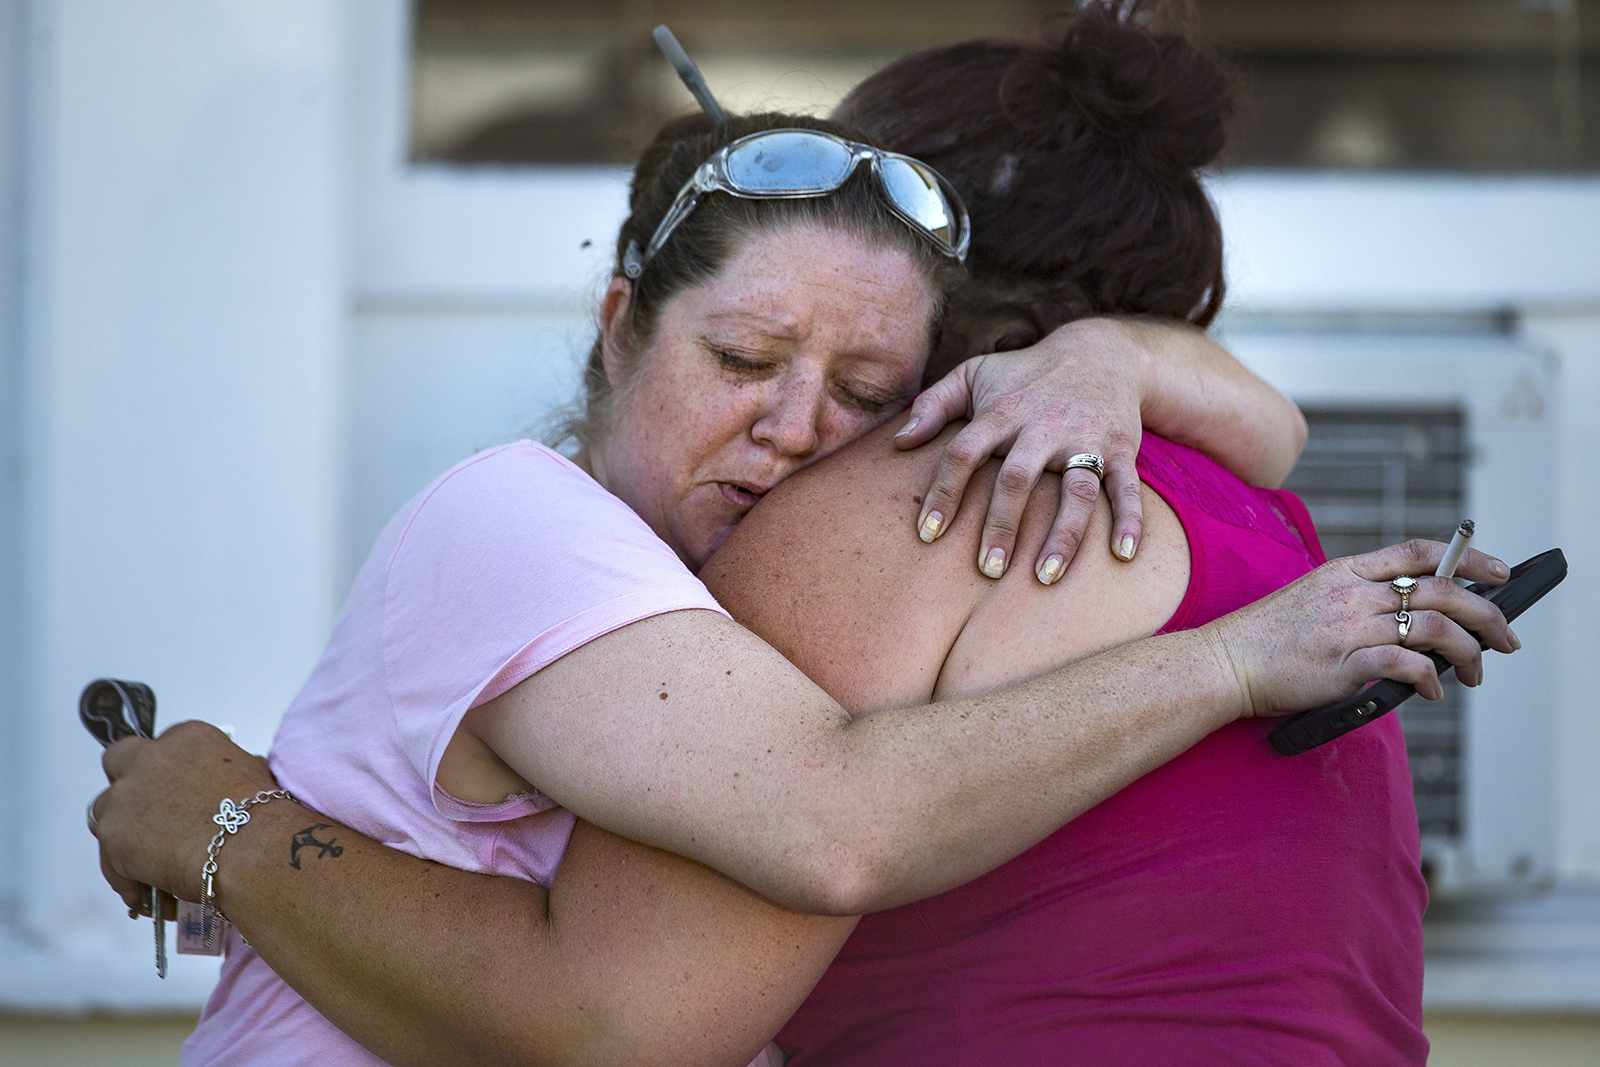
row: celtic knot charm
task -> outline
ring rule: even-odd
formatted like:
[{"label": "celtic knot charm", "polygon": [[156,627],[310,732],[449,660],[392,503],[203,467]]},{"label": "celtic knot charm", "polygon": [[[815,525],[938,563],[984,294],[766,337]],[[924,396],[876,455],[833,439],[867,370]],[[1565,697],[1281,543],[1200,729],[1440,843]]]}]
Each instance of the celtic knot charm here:
[{"label": "celtic knot charm", "polygon": [[236,833],[239,827],[251,820],[247,810],[237,806],[231,798],[225,798],[221,801],[219,813],[212,817],[214,823],[222,827],[224,831],[230,834]]}]

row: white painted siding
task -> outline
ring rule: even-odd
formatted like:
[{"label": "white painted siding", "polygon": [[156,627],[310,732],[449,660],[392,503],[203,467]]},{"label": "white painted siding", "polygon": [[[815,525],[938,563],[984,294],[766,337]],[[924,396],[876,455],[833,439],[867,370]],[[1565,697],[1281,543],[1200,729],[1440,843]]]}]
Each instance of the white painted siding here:
[{"label": "white painted siding", "polygon": [[[0,262],[0,822],[0,1008],[195,1007],[215,965],[182,957],[165,985],[151,974],[148,924],[130,924],[100,882],[81,810],[100,782],[96,749],[72,719],[78,687],[97,674],[133,676],[155,685],[165,722],[196,716],[237,725],[243,743],[260,750],[317,653],[352,570],[389,512],[446,465],[519,431],[570,396],[624,199],[626,175],[616,169],[472,170],[406,164],[407,8],[398,0],[146,0],[138,5],[75,0],[0,0],[0,250],[20,248],[25,277]],[[1567,585],[1519,627],[1533,654],[1499,671],[1474,704],[1470,810],[1458,901],[1441,910],[1430,932],[1429,999],[1438,1006],[1600,1009],[1600,714],[1587,668],[1600,657],[1600,576],[1581,552],[1600,516],[1600,179],[1242,174],[1214,183],[1230,238],[1231,338],[1245,357],[1298,398],[1398,402],[1445,395],[1472,411],[1482,451],[1470,477],[1473,506],[1508,557],[1563,544],[1575,563]],[[1525,372],[1546,408],[1537,425],[1503,420],[1501,400]],[[1512,330],[1466,338],[1428,323],[1491,322],[1501,315]],[[1509,875],[1523,852],[1534,857],[1530,877]]]}]

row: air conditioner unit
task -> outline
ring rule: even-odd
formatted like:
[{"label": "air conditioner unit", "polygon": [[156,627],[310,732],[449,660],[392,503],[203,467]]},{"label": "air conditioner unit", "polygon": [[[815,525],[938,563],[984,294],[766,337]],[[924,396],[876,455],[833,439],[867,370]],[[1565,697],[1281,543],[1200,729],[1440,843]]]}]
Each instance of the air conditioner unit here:
[{"label": "air conditioner unit", "polygon": [[[1514,563],[1555,545],[1555,488],[1549,459],[1555,448],[1550,402],[1556,367],[1552,356],[1513,336],[1499,317],[1418,320],[1324,317],[1234,321],[1225,330],[1225,341],[1239,357],[1303,406],[1311,431],[1305,455],[1287,485],[1306,499],[1330,556],[1352,554],[1417,535],[1445,540],[1461,518],[1477,522],[1476,546]],[[1555,870],[1554,732],[1551,714],[1555,660],[1554,619],[1536,607],[1515,625],[1524,649],[1511,658],[1488,653],[1485,684],[1473,690],[1452,682],[1439,703],[1414,698],[1401,708],[1422,834],[1424,863],[1435,900],[1490,895],[1549,885]]]}]

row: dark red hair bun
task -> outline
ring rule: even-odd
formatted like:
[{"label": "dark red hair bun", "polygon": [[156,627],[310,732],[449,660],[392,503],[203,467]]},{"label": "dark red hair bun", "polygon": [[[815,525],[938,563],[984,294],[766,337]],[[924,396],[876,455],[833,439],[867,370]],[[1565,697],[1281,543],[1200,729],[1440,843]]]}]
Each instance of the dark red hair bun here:
[{"label": "dark red hair bun", "polygon": [[966,201],[974,222],[970,267],[977,282],[1015,282],[1030,293],[1046,326],[1093,313],[1156,314],[1209,324],[1223,302],[1222,233],[1197,171],[1218,159],[1235,103],[1232,75],[1210,51],[1159,22],[1170,6],[1137,1],[1092,3],[1059,19],[1038,39],[985,39],[926,50],[898,60],[857,86],[841,105],[835,117],[869,132],[896,150],[924,159],[950,179]]}]

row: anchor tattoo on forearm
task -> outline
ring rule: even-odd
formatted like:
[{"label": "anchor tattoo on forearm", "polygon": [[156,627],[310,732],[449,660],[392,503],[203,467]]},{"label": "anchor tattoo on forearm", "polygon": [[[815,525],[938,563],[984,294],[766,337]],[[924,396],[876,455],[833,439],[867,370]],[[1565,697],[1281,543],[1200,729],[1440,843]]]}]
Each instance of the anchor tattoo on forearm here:
[{"label": "anchor tattoo on forearm", "polygon": [[327,841],[319,840],[315,835],[317,831],[332,828],[332,824],[318,823],[296,832],[292,837],[290,855],[290,866],[297,870],[301,869],[299,854],[302,848],[317,848],[317,859],[329,857],[338,858],[344,849],[336,843],[336,838],[331,838]]}]

